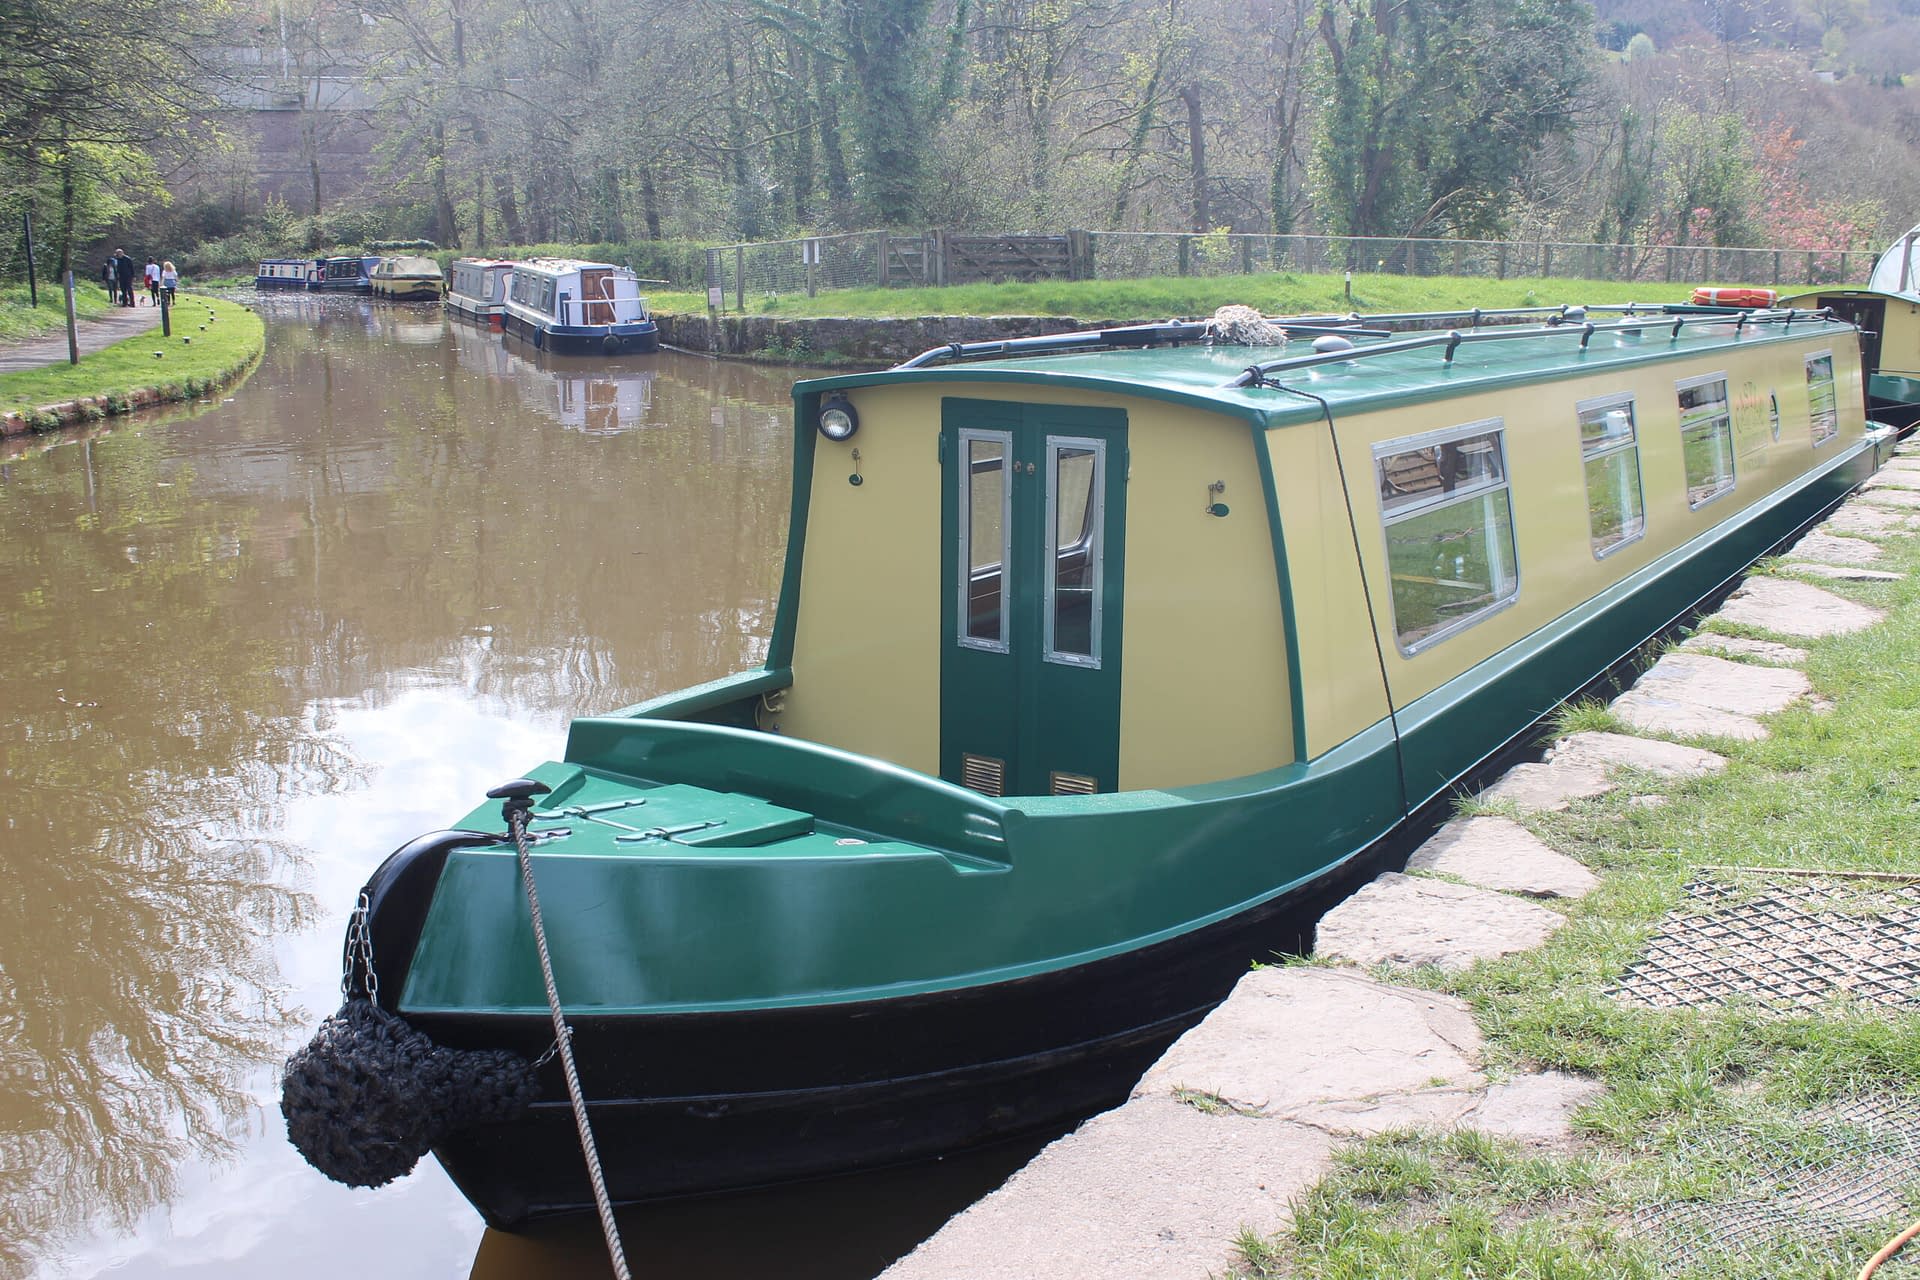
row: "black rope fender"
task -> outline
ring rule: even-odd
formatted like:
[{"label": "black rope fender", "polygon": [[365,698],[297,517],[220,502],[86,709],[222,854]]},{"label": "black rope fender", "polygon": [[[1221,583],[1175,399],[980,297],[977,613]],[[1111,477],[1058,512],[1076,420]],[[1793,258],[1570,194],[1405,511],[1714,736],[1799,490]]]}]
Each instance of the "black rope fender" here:
[{"label": "black rope fender", "polygon": [[473,1125],[505,1122],[520,1115],[537,1095],[536,1068],[526,1059],[508,1050],[465,1051],[446,1048],[364,996],[350,996],[340,1009],[323,1021],[309,1044],[288,1057],[283,1078],[281,1104],[291,1142],[316,1170],[349,1186],[378,1187],[408,1173],[445,1134]]}]

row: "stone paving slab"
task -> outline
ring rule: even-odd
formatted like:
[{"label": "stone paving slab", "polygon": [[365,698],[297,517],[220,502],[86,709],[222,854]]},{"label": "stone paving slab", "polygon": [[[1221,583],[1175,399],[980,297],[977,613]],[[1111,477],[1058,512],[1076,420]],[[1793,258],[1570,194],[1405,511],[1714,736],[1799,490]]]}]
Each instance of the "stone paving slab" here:
[{"label": "stone paving slab", "polygon": [[1775,713],[1811,692],[1811,682],[1804,672],[1787,668],[1762,667],[1698,653],[1668,652],[1639,676],[1632,689],[1751,717]]},{"label": "stone paving slab", "polygon": [[1538,946],[1566,922],[1564,917],[1537,905],[1499,893],[1442,881],[1386,872],[1323,916],[1316,934],[1316,955],[1366,966],[1388,963],[1407,965],[1433,964],[1450,971],[1465,969],[1478,959],[1497,957]]},{"label": "stone paving slab", "polygon": [[1558,1072],[1524,1074],[1490,1086],[1480,1104],[1461,1121],[1462,1125],[1538,1147],[1560,1148],[1571,1144],[1573,1114],[1605,1092],[1601,1082]]},{"label": "stone paving slab", "polygon": [[1581,863],[1552,849],[1519,824],[1501,817],[1473,817],[1452,820],[1414,852],[1407,865],[1408,872],[1427,871],[1453,876],[1483,888],[1541,898],[1578,898],[1598,887],[1598,878]]},{"label": "stone paving slab", "polygon": [[1634,690],[1622,695],[1611,704],[1613,712],[1635,730],[1648,733],[1663,733],[1685,738],[1725,738],[1740,741],[1756,741],[1770,736],[1770,731],[1753,717],[1653,693]]},{"label": "stone paving slab", "polygon": [[1775,642],[1704,632],[1693,635],[1680,643],[1679,650],[1690,652],[1702,652],[1732,658],[1743,658],[1780,665],[1797,666],[1807,662],[1808,650]]},{"label": "stone paving slab", "polygon": [[1910,532],[1917,527],[1914,520],[1901,514],[1871,507],[1854,502],[1850,502],[1828,517],[1822,526],[1829,532],[1846,535],[1888,536]]},{"label": "stone paving slab", "polygon": [[1784,559],[1783,563],[1795,563],[1805,561],[1838,564],[1870,564],[1880,560],[1884,553],[1877,544],[1862,539],[1843,536],[1816,529],[1799,540]]},{"label": "stone paving slab", "polygon": [[1878,623],[1884,616],[1883,611],[1855,603],[1811,585],[1770,577],[1750,577],[1723,605],[1716,615],[1732,623],[1753,626],[1785,635],[1808,638],[1856,632]]},{"label": "stone paving slab", "polygon": [[1485,1085],[1475,1063],[1484,1042],[1467,1004],[1455,997],[1391,985],[1347,969],[1294,965],[1256,969],[1241,978],[1226,1001],[1176,1041],[1139,1082],[1132,1096],[1173,1095],[1185,1089],[1207,1094],[1242,1110],[1284,1120],[1324,1103],[1365,1101],[1390,1093]]},{"label": "stone paving slab", "polygon": [[1668,777],[1693,777],[1725,767],[1725,759],[1713,753],[1696,748],[1619,734],[1582,731],[1556,744],[1543,762],[1518,765],[1481,794],[1484,800],[1509,802],[1524,810],[1562,811],[1574,800],[1599,796],[1615,789],[1613,774],[1621,768],[1641,769]]},{"label": "stone paving slab", "polygon": [[1887,488],[1913,489],[1920,488],[1920,466],[1908,468],[1896,467],[1894,463],[1883,464],[1882,470],[1858,486],[1863,493]]},{"label": "stone paving slab", "polygon": [[1782,564],[1783,571],[1798,576],[1829,580],[1850,581],[1896,581],[1904,579],[1905,575],[1901,573],[1873,569],[1857,565],[1834,565],[1797,561]]},{"label": "stone paving slab", "polygon": [[1756,717],[1778,711],[1812,691],[1805,673],[1791,668],[1754,666],[1698,653],[1671,652],[1641,675],[1632,688],[1611,703],[1613,713],[1638,730],[1685,737],[1714,736],[1753,741],[1769,735]]},{"label": "stone paving slab", "polygon": [[1234,1242],[1242,1227],[1269,1236],[1288,1227],[1291,1205],[1327,1173],[1335,1138],[1314,1127],[1228,1113],[1213,1116],[1162,1095],[1143,1099],[1095,1117],[1045,1150],[999,1189],[951,1219],[941,1230],[883,1273],[883,1280],[1190,1280],[1222,1275],[1235,1256]]},{"label": "stone paving slab", "polygon": [[1920,489],[1908,487],[1884,486],[1875,486],[1860,493],[1853,501],[1867,504],[1874,507],[1911,509],[1920,508]]}]

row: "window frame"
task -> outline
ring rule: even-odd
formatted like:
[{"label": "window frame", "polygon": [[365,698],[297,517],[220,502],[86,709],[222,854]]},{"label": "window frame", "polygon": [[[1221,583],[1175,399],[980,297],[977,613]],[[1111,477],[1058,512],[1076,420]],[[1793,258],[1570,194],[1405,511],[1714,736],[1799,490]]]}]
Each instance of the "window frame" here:
[{"label": "window frame", "polygon": [[[1643,468],[1640,464],[1638,433],[1637,398],[1634,392],[1618,392],[1579,401],[1575,403],[1576,431],[1581,429],[1585,414],[1595,410],[1604,411],[1624,405],[1628,412],[1629,429],[1625,440],[1602,441],[1590,446],[1582,431],[1579,436],[1582,454],[1581,463],[1589,501],[1589,545],[1595,561],[1603,560],[1646,536],[1647,516]],[[1602,549],[1596,546],[1592,525],[1592,486],[1588,468],[1594,461],[1614,457],[1626,453],[1632,453],[1634,468],[1634,485],[1639,501],[1639,527],[1632,535],[1620,538]]]},{"label": "window frame", "polygon": [[[1681,446],[1682,477],[1689,509],[1697,511],[1735,492],[1738,482],[1738,469],[1732,430],[1732,407],[1730,379],[1725,371],[1721,371],[1675,380],[1676,407],[1679,411],[1677,422]],[[1686,469],[1686,447],[1690,431],[1699,431],[1699,425],[1689,428],[1685,421],[1686,410],[1678,402],[1678,397],[1684,392],[1718,382],[1721,386],[1721,402],[1725,407],[1719,418],[1726,465],[1726,484],[1695,502],[1691,495],[1692,483]]]},{"label": "window frame", "polygon": [[[1523,584],[1513,506],[1512,478],[1505,451],[1505,418],[1494,417],[1433,431],[1377,442],[1371,447],[1371,482],[1381,523],[1385,581],[1396,649],[1408,659],[1513,606],[1520,599]],[[1485,501],[1504,491],[1506,498],[1506,551],[1511,573],[1511,589],[1481,608],[1407,643],[1402,637],[1394,588],[1391,528],[1415,518],[1478,499]],[[1480,481],[1389,511],[1381,497],[1382,461],[1389,457],[1489,434],[1495,437],[1499,469],[1498,481]]]},{"label": "window frame", "polygon": [[[956,517],[962,527],[956,530],[958,580],[955,642],[963,648],[1003,654],[1011,652],[1011,593],[1012,587],[1011,542],[1014,432],[1010,429],[966,427],[958,428],[956,450],[959,456],[956,482],[959,488]],[[999,472],[1001,478],[1000,525],[998,640],[989,640],[971,635],[972,604],[973,490],[974,465],[970,445],[975,440],[997,442],[1001,448]]]},{"label": "window frame", "polygon": [[[1104,607],[1105,551],[1104,492],[1108,465],[1106,441],[1102,438],[1047,434],[1044,439],[1044,577],[1042,585],[1043,634],[1042,639],[1042,661],[1098,671],[1102,664],[1102,624]],[[1063,450],[1084,450],[1093,456],[1087,503],[1082,520],[1082,531],[1072,546],[1089,543],[1086,570],[1091,582],[1088,654],[1061,652],[1055,646],[1060,547],[1058,543],[1059,461]]]},{"label": "window frame", "polygon": [[[1812,448],[1816,451],[1839,436],[1837,375],[1835,371],[1833,349],[1806,353],[1803,358],[1807,376],[1808,410]],[[1814,400],[1814,383],[1811,367],[1816,360],[1826,360],[1827,369],[1825,378],[1829,399],[1825,417],[1829,425],[1824,436],[1820,431],[1821,414],[1816,412]]]}]

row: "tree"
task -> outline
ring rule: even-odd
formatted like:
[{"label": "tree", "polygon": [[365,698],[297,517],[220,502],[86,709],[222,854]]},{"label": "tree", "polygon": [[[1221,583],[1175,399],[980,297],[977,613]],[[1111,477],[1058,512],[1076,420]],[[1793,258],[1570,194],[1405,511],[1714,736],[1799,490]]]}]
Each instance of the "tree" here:
[{"label": "tree", "polygon": [[205,105],[206,72],[196,46],[209,30],[206,12],[190,0],[9,0],[0,14],[0,156],[0,184],[36,195],[50,192],[60,211],[60,270],[71,269],[74,238],[122,211],[133,198],[159,193],[149,152],[156,143],[182,129],[194,111]]},{"label": "tree", "polygon": [[844,38],[848,62],[862,91],[855,99],[854,131],[862,156],[862,183],[867,203],[875,216],[884,225],[910,225],[918,215],[926,118],[923,109],[924,35],[933,0],[843,0]]},{"label": "tree", "polygon": [[1569,132],[1576,97],[1590,76],[1589,59],[1576,52],[1589,46],[1585,6],[1571,0],[1323,0],[1317,19],[1329,96],[1315,150],[1315,184],[1329,230],[1350,235],[1494,234],[1501,226],[1515,178],[1547,142]]}]

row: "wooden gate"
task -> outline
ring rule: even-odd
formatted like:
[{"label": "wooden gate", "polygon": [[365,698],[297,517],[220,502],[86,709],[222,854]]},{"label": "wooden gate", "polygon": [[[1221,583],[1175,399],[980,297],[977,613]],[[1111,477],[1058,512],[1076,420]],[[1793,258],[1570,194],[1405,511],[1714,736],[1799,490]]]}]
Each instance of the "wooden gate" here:
[{"label": "wooden gate", "polygon": [[942,283],[933,275],[934,256],[930,251],[930,237],[902,237],[889,234],[884,237],[884,283],[887,287],[923,285]]},{"label": "wooden gate", "polygon": [[1031,281],[1075,278],[1075,256],[1068,236],[966,236],[942,235],[945,284],[999,281]]}]

